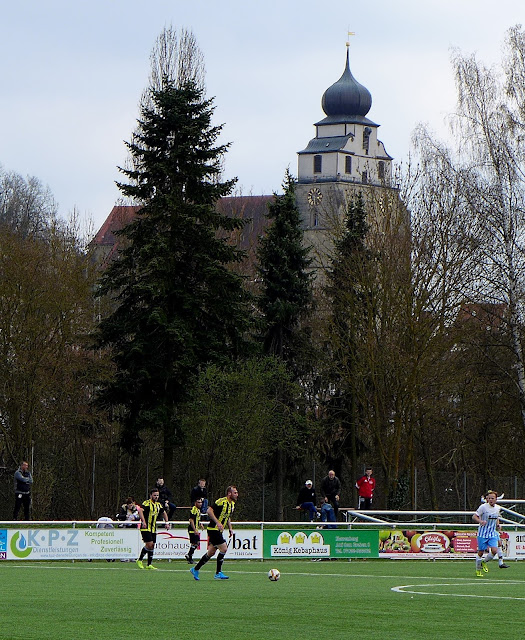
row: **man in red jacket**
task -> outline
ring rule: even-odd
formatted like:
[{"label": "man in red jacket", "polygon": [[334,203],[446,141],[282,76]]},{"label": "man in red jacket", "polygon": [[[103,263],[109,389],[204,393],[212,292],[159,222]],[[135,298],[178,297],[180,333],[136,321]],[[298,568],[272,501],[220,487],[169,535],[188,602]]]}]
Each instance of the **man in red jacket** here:
[{"label": "man in red jacket", "polygon": [[359,493],[359,500],[358,509],[372,509],[372,500],[376,482],[372,475],[373,471],[371,467],[366,467],[365,471],[365,475],[358,479],[355,485]]}]

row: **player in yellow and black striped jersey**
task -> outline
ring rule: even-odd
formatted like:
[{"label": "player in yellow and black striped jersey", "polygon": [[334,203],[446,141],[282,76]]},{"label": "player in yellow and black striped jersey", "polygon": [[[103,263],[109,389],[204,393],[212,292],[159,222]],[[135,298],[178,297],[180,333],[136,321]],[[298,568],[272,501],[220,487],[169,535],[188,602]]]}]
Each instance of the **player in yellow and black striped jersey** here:
[{"label": "player in yellow and black striped jersey", "polygon": [[228,545],[223,535],[225,527],[228,526],[230,537],[233,535],[233,529],[231,523],[231,517],[233,513],[238,496],[238,492],[236,486],[228,486],[225,497],[219,499],[206,510],[210,520],[208,527],[208,546],[207,551],[201,558],[195,568],[192,567],[190,570],[195,580],[199,580],[199,572],[202,566],[213,557],[218,549],[219,553],[217,557],[217,570],[214,578],[220,580],[229,579],[222,571],[222,567],[225,555]]},{"label": "player in yellow and black striped jersey", "polygon": [[[154,548],[156,540],[157,522],[158,517],[161,513],[165,521],[166,530],[170,528],[167,512],[164,507],[159,501],[159,490],[156,488],[150,491],[150,498],[144,501],[140,510],[142,526],[141,531],[142,538],[145,544],[136,562],[140,569],[157,569],[152,564]],[[146,568],[143,564],[143,559],[146,554],[148,558]]]},{"label": "player in yellow and black striped jersey", "polygon": [[188,552],[185,556],[185,558],[189,564],[194,564],[193,555],[195,551],[200,545],[200,536],[199,527],[201,530],[204,526],[200,522],[201,514],[201,510],[203,502],[203,498],[197,498],[190,512],[188,529],[190,544],[190,548]]}]

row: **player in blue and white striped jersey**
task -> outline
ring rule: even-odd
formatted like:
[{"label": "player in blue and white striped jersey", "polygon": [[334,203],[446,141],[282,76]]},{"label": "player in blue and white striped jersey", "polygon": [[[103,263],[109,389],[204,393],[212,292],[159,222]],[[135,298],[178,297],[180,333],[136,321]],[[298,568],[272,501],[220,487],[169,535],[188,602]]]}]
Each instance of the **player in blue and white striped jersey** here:
[{"label": "player in blue and white striped jersey", "polygon": [[[506,569],[510,567],[504,561],[504,554],[502,541],[501,530],[499,534],[497,553],[498,560],[498,564],[500,569]],[[505,494],[503,493],[497,496],[497,501],[503,499]],[[481,498],[481,503],[485,503],[486,501],[484,494]]]},{"label": "player in blue and white striped jersey", "polygon": [[[499,519],[500,511],[500,507],[496,505],[497,495],[496,491],[489,490],[485,496],[486,502],[481,504],[477,510],[473,515],[473,520],[479,524],[478,535],[477,539],[478,543],[478,553],[476,559],[476,576],[482,577],[484,572],[489,572],[486,563],[493,559],[497,555],[499,535],[498,532],[501,528]],[[483,559],[483,554],[488,550],[487,556]]]}]

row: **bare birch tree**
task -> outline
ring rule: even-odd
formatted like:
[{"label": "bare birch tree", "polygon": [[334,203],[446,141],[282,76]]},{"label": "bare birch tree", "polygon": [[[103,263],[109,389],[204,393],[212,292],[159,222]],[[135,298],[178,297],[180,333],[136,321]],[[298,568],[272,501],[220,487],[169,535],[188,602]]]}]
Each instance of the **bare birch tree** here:
[{"label": "bare birch tree", "polygon": [[458,95],[458,111],[453,121],[457,135],[458,150],[464,162],[456,162],[456,171],[467,177],[465,192],[469,200],[469,216],[476,226],[474,240],[478,245],[477,259],[480,270],[480,289],[486,301],[504,303],[507,307],[506,320],[512,339],[513,362],[511,374],[515,381],[520,408],[523,432],[525,433],[525,368],[522,335],[523,308],[525,289],[525,232],[524,223],[525,201],[525,150],[523,144],[525,132],[525,89],[520,83],[525,79],[525,35],[520,26],[508,30],[501,69],[488,68],[473,55],[467,56],[454,52],[453,59]]},{"label": "bare birch tree", "polygon": [[148,84],[141,97],[140,107],[151,106],[151,92],[164,89],[168,81],[178,87],[190,81],[195,83],[198,88],[204,89],[205,70],[204,57],[192,32],[183,28],[178,31],[170,26],[164,28],[156,40],[150,55],[150,73],[148,79]]}]

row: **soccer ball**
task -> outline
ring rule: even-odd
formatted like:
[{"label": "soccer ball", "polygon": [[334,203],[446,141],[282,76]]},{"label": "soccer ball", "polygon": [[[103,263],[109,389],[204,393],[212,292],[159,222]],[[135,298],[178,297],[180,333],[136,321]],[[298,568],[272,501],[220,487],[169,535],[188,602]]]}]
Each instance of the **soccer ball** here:
[{"label": "soccer ball", "polygon": [[268,573],[268,577],[270,581],[278,581],[280,578],[280,573],[278,569],[271,569]]}]

